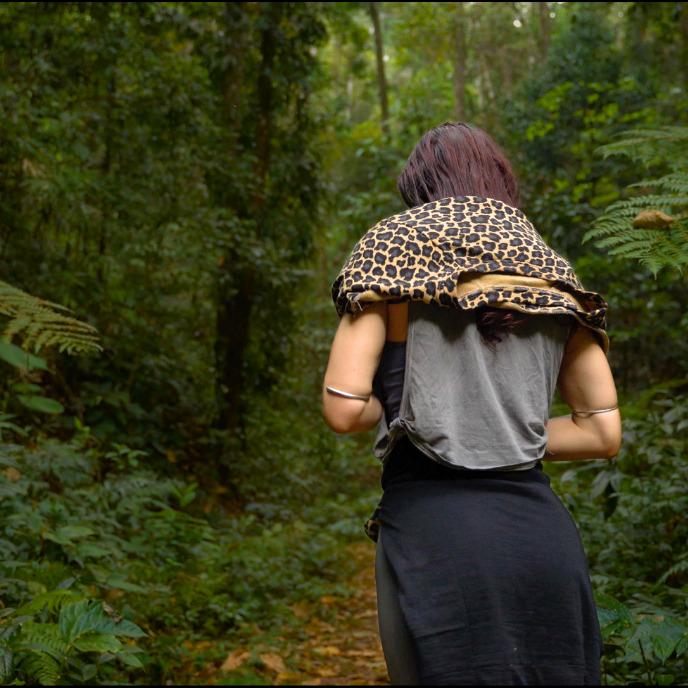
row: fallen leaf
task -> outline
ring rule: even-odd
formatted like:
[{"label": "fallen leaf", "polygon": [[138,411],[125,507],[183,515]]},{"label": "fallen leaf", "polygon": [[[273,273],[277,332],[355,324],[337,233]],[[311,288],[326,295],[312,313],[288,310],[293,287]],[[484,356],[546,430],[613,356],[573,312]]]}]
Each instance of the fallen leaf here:
[{"label": "fallen leaf", "polygon": [[377,655],[378,653],[373,650],[349,650],[344,653],[346,656],[357,657],[372,657]]},{"label": "fallen leaf", "polygon": [[320,677],[325,678],[330,678],[337,677],[340,673],[340,669],[322,668],[315,671]]},{"label": "fallen leaf", "polygon": [[292,605],[292,609],[295,615],[298,620],[304,620],[309,617],[309,611],[307,603],[303,602],[299,602]]},{"label": "fallen leaf", "polygon": [[17,469],[13,467],[7,467],[3,472],[4,476],[8,482],[15,482],[19,481],[22,477],[21,473]]},{"label": "fallen leaf", "polygon": [[215,643],[214,643],[210,641],[201,641],[196,643],[195,648],[196,651],[200,651],[206,649],[214,647]]},{"label": "fallen leaf", "polygon": [[213,675],[218,671],[217,667],[210,665],[206,665],[202,670],[194,674],[194,677],[200,679],[208,678]]},{"label": "fallen leaf", "polygon": [[323,604],[328,605],[336,603],[336,598],[332,596],[323,596],[320,601]]},{"label": "fallen leaf", "polygon": [[317,686],[322,685],[321,681],[322,680],[318,678],[316,679],[311,679],[307,681],[301,683],[300,685],[312,685]]},{"label": "fallen leaf", "polygon": [[224,673],[228,673],[235,670],[242,665],[245,661],[251,657],[251,654],[241,649],[237,649],[229,654],[219,669]]},{"label": "fallen leaf", "polygon": [[266,667],[274,671],[279,674],[286,672],[286,667],[283,660],[281,656],[275,653],[267,653],[259,655],[259,658],[263,663]]},{"label": "fallen leaf", "polygon": [[376,617],[377,615],[377,611],[375,610],[367,610],[367,611],[357,614],[353,617],[355,619],[359,619]]},{"label": "fallen leaf", "polygon": [[329,657],[341,655],[341,650],[334,646],[327,646],[323,647],[316,647],[313,651],[324,656]]},{"label": "fallen leaf", "polygon": [[296,681],[301,677],[300,673],[290,671],[286,671],[279,674],[276,679],[275,685],[280,685],[286,681],[292,683]]},{"label": "fallen leaf", "polygon": [[174,453],[171,449],[167,449],[165,453],[167,458],[169,462],[175,464],[177,463],[177,459]]}]

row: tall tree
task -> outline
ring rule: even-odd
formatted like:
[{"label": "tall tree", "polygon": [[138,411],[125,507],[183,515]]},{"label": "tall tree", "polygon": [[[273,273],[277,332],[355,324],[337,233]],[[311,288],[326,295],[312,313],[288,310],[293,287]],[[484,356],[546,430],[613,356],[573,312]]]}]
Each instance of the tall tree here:
[{"label": "tall tree", "polygon": [[681,40],[680,45],[681,45],[683,72],[684,89],[688,92],[688,2],[677,3],[679,7],[679,32]]},{"label": "tall tree", "polygon": [[382,119],[382,129],[387,135],[389,132],[388,90],[385,73],[384,60],[383,38],[381,28],[379,6],[379,2],[369,2],[369,9],[373,23],[376,54],[377,73]]},{"label": "tall tree", "polygon": [[466,120],[465,103],[465,89],[466,67],[467,50],[466,41],[466,16],[464,2],[455,2],[455,36],[454,69],[453,77],[454,85],[454,116],[457,121],[462,122]]},{"label": "tall tree", "polygon": [[[221,429],[234,430],[239,422],[243,359],[249,336],[250,316],[254,299],[253,288],[254,278],[253,271],[243,264],[232,245],[218,260],[215,353],[216,384],[219,403],[218,425]],[[222,101],[223,137],[226,160],[229,165],[238,165],[240,154],[239,134],[246,106],[242,99],[248,42],[251,36],[247,14],[247,2],[226,2],[224,8],[226,46],[224,53],[224,71]],[[246,219],[247,209],[239,194],[228,193],[225,198],[228,207],[241,219]]]},{"label": "tall tree", "polygon": [[[215,351],[218,406],[217,428],[234,432],[240,423],[247,380],[247,352],[250,345],[256,303],[261,302],[261,312],[273,314],[262,337],[268,358],[272,333],[279,332],[278,308],[288,308],[289,287],[295,280],[293,269],[305,254],[315,217],[304,208],[317,201],[317,184],[312,180],[318,168],[309,157],[311,121],[307,105],[317,64],[315,47],[324,36],[319,7],[308,3],[263,2],[259,3],[226,3],[226,51],[220,62],[224,75],[218,82],[222,85],[223,125],[231,131],[224,177],[214,183],[227,211],[227,225],[221,241],[224,248],[218,262]],[[279,282],[279,294],[272,294],[272,282]]]},{"label": "tall tree", "polygon": [[547,2],[538,2],[539,25],[538,40],[541,59],[546,59],[549,51],[550,41],[550,10]]}]

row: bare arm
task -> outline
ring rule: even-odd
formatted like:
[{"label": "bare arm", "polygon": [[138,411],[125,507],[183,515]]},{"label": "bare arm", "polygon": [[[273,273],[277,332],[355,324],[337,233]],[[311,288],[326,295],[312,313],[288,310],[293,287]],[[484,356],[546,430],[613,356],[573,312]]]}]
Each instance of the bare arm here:
[{"label": "bare arm", "polygon": [[[356,315],[345,314],[342,318],[333,342],[323,387],[323,416],[327,425],[338,434],[364,432],[374,427],[379,423],[383,410],[380,402],[372,393],[373,378],[377,370],[386,338],[387,316],[387,306],[383,302],[370,306]],[[324,387],[328,386],[348,393],[365,396],[371,394],[369,401],[349,399],[329,393]]]},{"label": "bare arm", "polygon": [[[558,387],[564,401],[574,410],[599,410],[617,406],[617,395],[609,364],[603,351],[591,331],[581,326],[575,333],[568,345],[559,374]],[[604,413],[587,415],[579,414],[550,419],[547,425],[548,437],[546,460],[556,461],[607,458],[613,458],[620,449],[622,433],[619,410]]]}]

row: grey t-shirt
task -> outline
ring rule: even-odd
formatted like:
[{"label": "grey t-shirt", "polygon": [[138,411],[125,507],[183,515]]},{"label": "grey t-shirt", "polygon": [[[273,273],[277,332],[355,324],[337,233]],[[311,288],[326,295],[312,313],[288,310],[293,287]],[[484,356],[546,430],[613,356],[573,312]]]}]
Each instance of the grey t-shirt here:
[{"label": "grey t-shirt", "polygon": [[382,419],[373,453],[384,462],[398,439],[404,434],[429,457],[443,464],[460,468],[484,470],[503,468],[526,468],[544,456],[547,442],[546,425],[563,355],[570,322],[566,317],[530,314],[511,332],[502,335],[502,342],[487,347],[476,327],[476,312],[410,301],[404,384],[399,416],[389,425]]}]

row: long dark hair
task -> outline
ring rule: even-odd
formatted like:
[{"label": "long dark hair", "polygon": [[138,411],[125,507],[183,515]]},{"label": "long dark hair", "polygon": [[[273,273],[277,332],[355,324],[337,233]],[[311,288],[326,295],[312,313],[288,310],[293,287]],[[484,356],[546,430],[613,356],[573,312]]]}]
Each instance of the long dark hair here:
[{"label": "long dark hair", "polygon": [[[439,199],[458,196],[478,196],[496,199],[518,208],[520,195],[518,182],[507,157],[491,137],[479,128],[460,123],[446,123],[430,130],[421,139],[412,152],[398,179],[398,187],[405,204],[411,208]],[[512,311],[485,307],[478,309],[476,315],[478,329],[487,345],[492,345],[502,341],[500,334],[512,329],[523,320]]]}]

